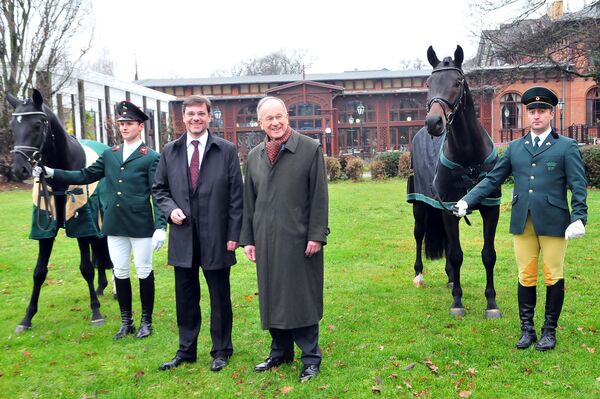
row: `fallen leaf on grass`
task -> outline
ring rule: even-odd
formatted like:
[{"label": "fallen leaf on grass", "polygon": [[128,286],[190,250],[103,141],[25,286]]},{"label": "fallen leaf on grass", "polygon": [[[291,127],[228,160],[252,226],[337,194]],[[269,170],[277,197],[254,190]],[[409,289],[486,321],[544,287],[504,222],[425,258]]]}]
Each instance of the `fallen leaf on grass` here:
[{"label": "fallen leaf on grass", "polygon": [[589,347],[585,344],[583,344],[582,347],[586,349],[589,353],[595,353],[596,351],[595,347]]},{"label": "fallen leaf on grass", "polygon": [[458,395],[461,398],[469,398],[471,396],[472,392],[470,391],[460,391]]},{"label": "fallen leaf on grass", "polygon": [[382,351],[384,350],[384,346],[382,345],[381,344],[379,348],[381,352]]},{"label": "fallen leaf on grass", "polygon": [[469,368],[467,371],[467,375],[470,377],[475,377],[477,373],[477,370],[474,368]]},{"label": "fallen leaf on grass", "polygon": [[438,367],[433,363],[431,359],[427,359],[425,362],[426,366],[430,369],[431,372],[437,375],[438,373]]},{"label": "fallen leaf on grass", "polygon": [[418,397],[424,397],[428,395],[429,393],[429,391],[425,389],[418,392],[413,392],[413,396]]},{"label": "fallen leaf on grass", "polygon": [[334,331],[336,330],[336,326],[332,324],[331,323],[328,327],[328,328],[330,331]]},{"label": "fallen leaf on grass", "polygon": [[393,379],[397,379],[398,377],[398,375],[394,373],[393,373],[389,375],[388,378]]},{"label": "fallen leaf on grass", "polygon": [[552,381],[544,381],[543,384],[547,386],[548,386],[552,385]]},{"label": "fallen leaf on grass", "polygon": [[290,393],[293,389],[293,387],[289,386],[285,386],[281,388],[280,387],[280,392],[285,395],[286,394]]},{"label": "fallen leaf on grass", "polygon": [[251,295],[245,295],[244,297],[247,302],[251,302],[253,300],[253,296]]},{"label": "fallen leaf on grass", "polygon": [[140,370],[139,370],[135,372],[134,377],[134,378],[139,380],[140,379],[145,375],[144,371]]},{"label": "fallen leaf on grass", "polygon": [[31,353],[27,351],[23,351],[22,354],[23,356],[27,357],[31,357],[32,355]]},{"label": "fallen leaf on grass", "polygon": [[532,372],[531,368],[526,368],[525,367],[524,372],[526,375],[530,375]]},{"label": "fallen leaf on grass", "polygon": [[382,380],[380,376],[375,376],[374,379],[377,385],[382,385]]},{"label": "fallen leaf on grass", "polygon": [[409,381],[408,380],[404,380],[403,382],[405,386],[409,389],[412,389],[413,388]]},{"label": "fallen leaf on grass", "polygon": [[416,363],[413,363],[415,362],[409,364],[403,368],[403,371],[407,371],[415,367]]},{"label": "fallen leaf on grass", "polygon": [[85,355],[89,357],[96,356],[99,354],[96,352],[84,352]]}]

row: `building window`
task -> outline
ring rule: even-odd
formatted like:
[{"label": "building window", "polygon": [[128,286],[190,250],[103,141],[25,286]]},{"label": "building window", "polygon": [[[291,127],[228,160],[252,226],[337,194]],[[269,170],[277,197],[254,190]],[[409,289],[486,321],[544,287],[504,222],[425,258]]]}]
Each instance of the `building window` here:
[{"label": "building window", "polygon": [[288,110],[290,126],[295,130],[300,131],[316,131],[323,132],[321,110],[320,105],[312,103],[299,103],[291,106]]},{"label": "building window", "polygon": [[389,115],[389,120],[392,122],[409,122],[417,120],[424,120],[426,114],[425,97],[422,95],[411,95],[398,98],[392,103]]},{"label": "building window", "polygon": [[600,125],[600,87],[596,87],[587,92],[586,99],[586,123],[589,125]]},{"label": "building window", "polygon": [[516,93],[509,93],[502,96],[500,100],[500,116],[502,123],[502,129],[520,128],[522,127],[521,102],[521,96]]},{"label": "building window", "polygon": [[238,112],[236,120],[236,127],[258,127],[258,118],[256,112],[256,105],[251,105],[243,108]]}]

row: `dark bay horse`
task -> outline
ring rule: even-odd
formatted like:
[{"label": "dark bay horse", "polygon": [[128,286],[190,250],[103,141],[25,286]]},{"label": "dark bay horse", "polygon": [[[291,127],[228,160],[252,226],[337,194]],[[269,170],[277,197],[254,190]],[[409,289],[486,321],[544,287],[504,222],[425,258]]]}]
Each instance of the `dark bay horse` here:
[{"label": "dark bay horse", "polygon": [[[57,233],[59,228],[65,228],[69,237],[77,237],[80,254],[80,271],[86,282],[89,291],[92,314],[91,321],[93,325],[104,325],[104,319],[100,312],[100,303],[98,298],[107,284],[104,268],[112,268],[105,237],[101,237],[97,215],[102,209],[97,197],[93,198],[87,186],[83,189],[70,190],[68,185],[53,184],[50,180],[37,194],[39,199],[35,205],[30,238],[38,240],[39,244],[38,256],[33,276],[33,288],[29,304],[24,317],[16,328],[17,333],[32,327],[32,319],[37,312],[41,287],[47,277],[49,260]],[[7,99],[14,109],[11,122],[11,127],[14,138],[14,158],[12,169],[15,176],[21,179],[30,178],[33,165],[44,165],[54,168],[77,170],[86,166],[86,149],[74,138],[68,135],[64,128],[50,108],[43,103],[43,98],[39,91],[34,89],[32,99],[21,101],[7,93]],[[98,291],[94,291],[94,269],[92,257],[99,269],[99,284]],[[68,202],[77,203],[77,199],[86,203],[73,211],[67,211]],[[97,185],[96,192],[101,191],[101,186]]]},{"label": "dark bay horse", "polygon": [[[414,285],[419,287],[423,282],[422,243],[424,239],[426,258],[435,259],[446,256],[446,272],[453,299],[449,314],[461,317],[466,313],[462,303],[461,269],[463,258],[459,237],[459,219],[452,214],[452,206],[492,169],[498,157],[494,144],[476,116],[473,99],[462,69],[463,49],[458,45],[453,58],[447,57],[440,61],[430,45],[427,55],[433,70],[427,82],[428,90],[426,124],[415,136],[412,143],[411,161],[414,174],[409,178],[407,200],[413,204],[413,213],[415,221],[414,234],[417,245]],[[486,318],[502,317],[496,302],[493,275],[496,258],[494,243],[496,229],[499,217],[500,191],[498,190],[478,206],[483,222],[484,245],[481,254],[486,273],[485,296],[487,300]]]}]

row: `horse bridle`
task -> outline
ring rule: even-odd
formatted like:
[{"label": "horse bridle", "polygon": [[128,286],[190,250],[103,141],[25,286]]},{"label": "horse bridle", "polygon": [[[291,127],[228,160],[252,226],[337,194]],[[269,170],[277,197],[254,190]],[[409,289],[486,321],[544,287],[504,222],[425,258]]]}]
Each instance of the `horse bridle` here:
[{"label": "horse bridle", "polygon": [[[49,231],[52,227],[52,223],[55,219],[52,204],[50,200],[50,193],[48,189],[48,185],[44,173],[39,176],[40,182],[38,189],[38,194],[36,216],[36,221],[38,228],[43,231]],[[42,141],[39,147],[20,145],[15,145],[10,152],[22,155],[33,166],[41,165],[42,159],[42,152],[45,145],[49,129],[49,124],[46,113],[39,111],[32,111],[30,112],[12,113],[13,117],[27,116],[32,115],[40,115],[44,116],[42,134]],[[40,220],[41,216],[41,199],[43,196],[48,214],[48,222],[45,227],[42,227]]]},{"label": "horse bridle", "polygon": [[[449,70],[457,70],[460,74],[460,82],[459,80],[460,89],[459,94],[454,103],[451,103],[446,99],[442,97],[435,97],[431,98],[427,104],[427,112],[430,112],[431,106],[435,103],[439,103],[444,111],[444,115],[446,120],[446,126],[451,126],[454,120],[454,117],[457,112],[462,104],[465,97],[465,80],[463,72],[461,69],[454,67],[443,67],[432,71],[432,74],[442,71]],[[446,106],[451,110],[450,113],[446,114],[444,105]]]},{"label": "horse bridle", "polygon": [[37,164],[41,163],[42,159],[42,151],[44,147],[49,129],[49,125],[48,121],[47,116],[44,112],[40,111],[32,111],[30,112],[12,113],[12,116],[18,116],[41,115],[45,117],[43,121],[44,124],[42,132],[42,141],[39,147],[20,145],[15,145],[10,152],[22,155],[32,166],[36,166]]}]

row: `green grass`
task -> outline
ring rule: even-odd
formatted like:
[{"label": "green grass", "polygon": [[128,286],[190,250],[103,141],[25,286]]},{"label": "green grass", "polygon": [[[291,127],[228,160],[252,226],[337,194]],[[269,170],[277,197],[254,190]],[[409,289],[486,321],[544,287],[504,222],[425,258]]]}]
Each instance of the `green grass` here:
[{"label": "green grass", "polygon": [[[567,294],[559,328],[557,349],[546,353],[513,349],[519,333],[516,297],[516,276],[511,237],[508,233],[510,187],[505,188],[497,241],[498,259],[495,276],[498,303],[504,318],[485,321],[484,270],[480,260],[481,220],[473,214],[471,228],[463,224],[462,237],[465,259],[462,272],[466,318],[452,318],[448,315],[451,298],[441,260],[425,264],[426,287],[417,289],[412,286],[414,253],[412,210],[405,199],[405,180],[392,180],[384,182],[340,183],[330,185],[330,239],[326,247],[325,316],[321,323],[322,374],[307,384],[297,384],[300,362],[261,374],[253,373],[253,366],[267,357],[270,341],[268,333],[260,329],[254,267],[238,251],[238,262],[231,274],[234,315],[233,337],[235,352],[230,364],[220,373],[210,372],[207,288],[202,281],[203,326],[200,333],[198,362],[164,373],[156,367],[173,356],[177,347],[173,275],[164,249],[154,257],[157,288],[153,337],[143,340],[129,338],[116,342],[111,339],[119,327],[118,306],[110,296],[101,297],[103,314],[108,318],[104,327],[91,327],[88,296],[78,269],[77,241],[59,236],[32,329],[15,336],[14,329],[23,316],[29,299],[38,243],[27,239],[31,217],[30,193],[22,191],[0,192],[0,398],[170,398],[261,397],[318,398],[454,398],[459,396],[475,398],[583,398],[600,397],[598,290],[600,283],[598,256],[600,191],[590,191],[588,201],[590,212],[586,238],[569,243],[565,269]],[[542,324],[545,290],[539,284],[537,328]],[[135,294],[134,309],[139,323],[139,299]]]}]

